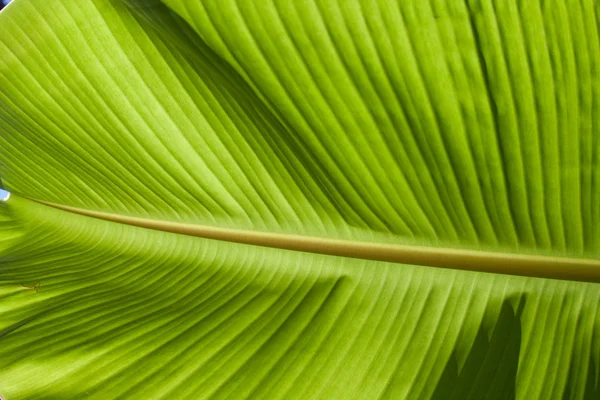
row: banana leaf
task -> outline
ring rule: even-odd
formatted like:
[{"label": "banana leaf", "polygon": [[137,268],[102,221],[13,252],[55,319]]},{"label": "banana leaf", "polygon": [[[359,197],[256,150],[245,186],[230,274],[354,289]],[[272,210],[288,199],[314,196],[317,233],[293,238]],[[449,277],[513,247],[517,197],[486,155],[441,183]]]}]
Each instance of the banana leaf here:
[{"label": "banana leaf", "polygon": [[600,7],[595,0],[53,0],[16,0],[0,12],[0,186],[11,192],[0,201],[0,395],[4,400],[19,399],[542,399],[599,399],[600,391]]}]

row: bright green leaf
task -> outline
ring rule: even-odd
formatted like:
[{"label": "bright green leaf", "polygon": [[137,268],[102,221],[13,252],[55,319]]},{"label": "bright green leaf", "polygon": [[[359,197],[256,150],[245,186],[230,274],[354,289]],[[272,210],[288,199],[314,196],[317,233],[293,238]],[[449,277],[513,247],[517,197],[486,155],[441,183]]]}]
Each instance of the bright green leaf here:
[{"label": "bright green leaf", "polygon": [[[0,13],[0,174],[12,197],[0,205],[0,396],[9,399],[115,398],[332,399],[595,399],[600,391],[600,136],[595,116],[600,112],[600,45],[595,1],[438,0],[217,0],[107,0],[67,1],[18,0]],[[383,263],[372,249],[414,249],[418,256]],[[181,226],[219,231],[222,241],[196,237]],[[269,238],[262,247],[236,242],[235,235]],[[583,278],[586,282],[514,276],[509,274]],[[330,242],[359,250],[352,254],[332,252]],[[305,252],[280,243],[310,240]],[[535,265],[535,273],[519,264],[524,257]]]}]

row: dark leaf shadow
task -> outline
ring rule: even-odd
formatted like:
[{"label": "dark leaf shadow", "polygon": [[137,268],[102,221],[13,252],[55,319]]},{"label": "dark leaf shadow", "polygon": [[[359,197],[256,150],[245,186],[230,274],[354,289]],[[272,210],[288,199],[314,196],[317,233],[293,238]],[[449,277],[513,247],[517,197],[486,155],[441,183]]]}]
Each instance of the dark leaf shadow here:
[{"label": "dark leaf shadow", "polygon": [[521,316],[525,303],[525,298],[521,298],[515,312],[510,300],[504,300],[495,327],[491,328],[486,324],[481,325],[462,369],[458,369],[458,359],[456,349],[452,354],[433,395],[432,400],[460,400],[471,399],[475,400],[492,399],[505,400],[516,398],[516,380],[522,335]]}]

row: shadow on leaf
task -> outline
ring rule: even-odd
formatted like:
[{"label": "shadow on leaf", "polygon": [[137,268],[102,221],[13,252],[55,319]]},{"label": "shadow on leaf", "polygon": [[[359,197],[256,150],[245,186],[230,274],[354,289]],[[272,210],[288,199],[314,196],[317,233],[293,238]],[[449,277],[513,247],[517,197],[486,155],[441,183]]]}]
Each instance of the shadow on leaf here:
[{"label": "shadow on leaf", "polygon": [[459,372],[457,352],[455,350],[444,370],[432,398],[434,400],[460,400],[471,399],[475,400],[490,399],[515,399],[516,395],[515,388],[521,342],[522,330],[520,318],[525,304],[525,299],[521,298],[515,311],[509,299],[503,302],[496,325],[493,329],[486,324],[480,326],[471,349],[462,368]]}]

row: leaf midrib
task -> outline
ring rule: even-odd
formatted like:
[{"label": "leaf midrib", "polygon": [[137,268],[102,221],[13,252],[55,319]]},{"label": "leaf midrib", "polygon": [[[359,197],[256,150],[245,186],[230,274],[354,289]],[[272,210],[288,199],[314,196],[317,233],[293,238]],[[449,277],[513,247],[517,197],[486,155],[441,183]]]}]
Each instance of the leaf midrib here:
[{"label": "leaf midrib", "polygon": [[482,272],[579,281],[600,282],[600,260],[594,259],[561,257],[458,249],[379,243],[287,234],[236,229],[141,218],[84,209],[26,197],[30,200],[50,207],[85,216],[143,228],[204,238],[272,248],[378,261]]}]

